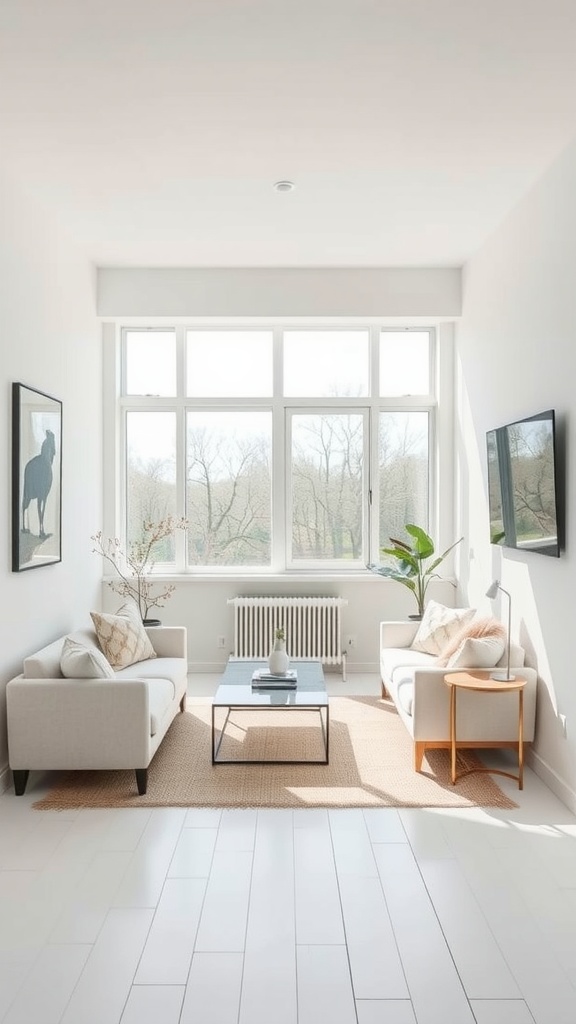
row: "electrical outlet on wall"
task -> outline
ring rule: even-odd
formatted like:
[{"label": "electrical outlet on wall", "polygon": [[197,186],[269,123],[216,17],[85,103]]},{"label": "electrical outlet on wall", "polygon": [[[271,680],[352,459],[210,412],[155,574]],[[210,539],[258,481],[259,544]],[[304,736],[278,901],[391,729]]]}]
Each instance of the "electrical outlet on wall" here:
[{"label": "electrical outlet on wall", "polygon": [[220,649],[224,649],[226,645],[226,639],[224,635],[221,635],[217,636],[217,648]]},{"label": "electrical outlet on wall", "polygon": [[345,645],[346,649],[349,650],[355,649],[357,645],[357,637],[354,633],[346,636]]}]

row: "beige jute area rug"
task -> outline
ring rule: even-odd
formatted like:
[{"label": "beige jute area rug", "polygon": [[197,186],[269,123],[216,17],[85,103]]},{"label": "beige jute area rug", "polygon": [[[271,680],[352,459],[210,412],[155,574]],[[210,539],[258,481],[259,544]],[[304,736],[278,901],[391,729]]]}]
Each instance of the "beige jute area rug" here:
[{"label": "beige jute area rug", "polygon": [[[186,714],[178,714],[150,766],[147,794],[139,798],[133,771],[78,771],[61,774],[48,794],[34,805],[38,809],[168,806],[309,808],[313,807],[457,807],[476,806],[512,808],[518,805],[507,798],[489,774],[472,774],[451,785],[448,750],[430,751],[423,763],[423,773],[417,774],[412,767],[412,743],[392,704],[374,697],[338,697],[330,700],[330,765],[211,765],[210,723],[211,707],[209,700],[189,701]],[[232,712],[221,749],[221,757],[323,757],[323,750],[318,713],[291,710],[259,713],[251,711]],[[459,771],[480,763],[471,751],[458,751]]]}]

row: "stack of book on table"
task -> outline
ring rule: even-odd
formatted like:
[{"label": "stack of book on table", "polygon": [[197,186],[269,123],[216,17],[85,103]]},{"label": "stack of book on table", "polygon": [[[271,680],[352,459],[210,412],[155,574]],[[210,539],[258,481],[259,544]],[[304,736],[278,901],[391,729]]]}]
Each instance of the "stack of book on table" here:
[{"label": "stack of book on table", "polygon": [[296,688],[297,684],[297,674],[295,670],[290,670],[285,673],[272,673],[265,669],[254,671],[252,678],[252,687],[264,689],[276,688],[281,689],[292,688]]}]

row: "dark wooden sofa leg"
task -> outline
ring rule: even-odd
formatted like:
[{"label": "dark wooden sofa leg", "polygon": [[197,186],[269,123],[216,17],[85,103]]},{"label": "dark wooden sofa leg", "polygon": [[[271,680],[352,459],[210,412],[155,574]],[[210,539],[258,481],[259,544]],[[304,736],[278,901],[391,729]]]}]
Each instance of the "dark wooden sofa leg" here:
[{"label": "dark wooden sofa leg", "polygon": [[24,794],[25,792],[29,776],[29,770],[13,770],[13,778],[15,795],[19,796]]},{"label": "dark wooden sofa leg", "polygon": [[135,769],[138,792],[139,795],[145,795],[147,790],[148,771],[147,767],[143,769]]},{"label": "dark wooden sofa leg", "polygon": [[186,695],[185,693],[180,702],[180,712],[183,713],[186,711]]}]

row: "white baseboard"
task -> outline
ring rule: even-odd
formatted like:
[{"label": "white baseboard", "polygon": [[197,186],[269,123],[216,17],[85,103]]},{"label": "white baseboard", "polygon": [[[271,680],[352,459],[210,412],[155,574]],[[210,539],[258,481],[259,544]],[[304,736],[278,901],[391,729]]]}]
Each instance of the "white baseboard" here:
[{"label": "white baseboard", "polygon": [[576,814],[576,791],[539,755],[534,750],[530,749],[527,753],[526,761],[535,773],[556,796],[568,807],[571,812]]}]

